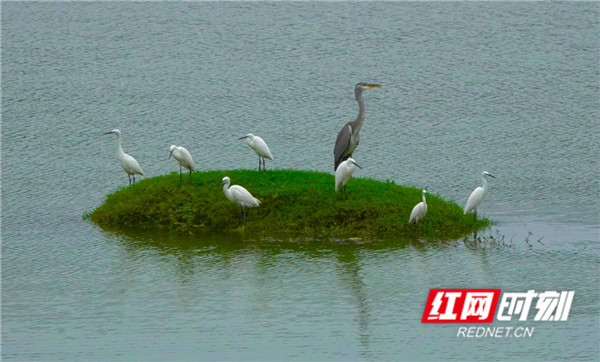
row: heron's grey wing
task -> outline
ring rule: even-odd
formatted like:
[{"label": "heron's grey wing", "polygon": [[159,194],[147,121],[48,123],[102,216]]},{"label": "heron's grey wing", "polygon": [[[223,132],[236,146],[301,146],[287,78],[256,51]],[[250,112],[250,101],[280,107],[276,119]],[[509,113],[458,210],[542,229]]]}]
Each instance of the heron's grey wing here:
[{"label": "heron's grey wing", "polygon": [[350,143],[351,133],[351,127],[348,123],[339,131],[336,141],[334,151],[334,170],[336,170],[339,164],[344,161],[344,156],[349,147]]}]

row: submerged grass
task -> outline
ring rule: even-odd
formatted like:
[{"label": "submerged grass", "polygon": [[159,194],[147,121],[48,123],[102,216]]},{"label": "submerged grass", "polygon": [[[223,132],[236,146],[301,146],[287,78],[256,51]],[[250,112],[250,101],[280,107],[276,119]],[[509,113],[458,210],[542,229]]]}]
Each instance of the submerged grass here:
[{"label": "submerged grass", "polygon": [[[455,203],[430,194],[427,195],[428,213],[418,225],[408,223],[411,210],[421,199],[421,190],[388,182],[357,178],[351,179],[347,185],[349,200],[343,200],[340,193],[334,193],[334,176],[328,173],[288,170],[274,170],[262,172],[246,170],[200,172],[194,172],[191,185],[185,174],[183,185],[179,186],[179,174],[175,172],[170,174],[142,180],[131,187],[125,187],[108,196],[103,204],[85,217],[100,225],[119,225],[146,228],[165,227],[173,231],[191,232],[198,231],[222,232],[239,231],[266,236],[282,236],[322,238],[331,237],[340,238],[363,237],[387,238],[394,237],[423,237],[441,239],[451,239],[463,236],[490,225],[486,218],[475,222],[471,214],[463,215],[462,209]],[[247,209],[248,214],[245,225],[241,223],[241,207],[225,198],[222,190],[221,179],[228,175],[233,183],[243,186],[262,202],[259,208]]]}]

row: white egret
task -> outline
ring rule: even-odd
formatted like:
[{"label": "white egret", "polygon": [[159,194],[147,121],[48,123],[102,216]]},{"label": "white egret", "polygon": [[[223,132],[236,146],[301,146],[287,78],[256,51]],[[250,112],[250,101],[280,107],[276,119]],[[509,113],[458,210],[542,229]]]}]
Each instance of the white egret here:
[{"label": "white egret", "polygon": [[260,204],[260,200],[252,196],[250,192],[243,187],[238,185],[230,185],[230,178],[225,176],[222,180],[221,184],[224,184],[223,191],[225,195],[230,201],[238,203],[242,208],[243,218],[244,224],[246,215],[245,208],[247,207],[251,208],[254,207],[258,207]]},{"label": "white egret", "polygon": [[131,156],[125,153],[124,152],[121,145],[121,133],[119,129],[115,129],[104,134],[116,134],[117,138],[117,157],[124,171],[128,174],[129,180],[129,184],[132,185],[132,176],[133,178],[133,185],[135,182],[135,173],[143,176],[143,172],[137,161]]},{"label": "white egret", "polygon": [[345,185],[352,176],[354,170],[356,166],[362,169],[362,167],[356,163],[357,162],[351,157],[340,163],[335,173],[335,193],[342,187],[346,199],[348,198],[346,189]]},{"label": "white egret", "polygon": [[270,160],[274,160],[272,155],[268,146],[262,138],[250,133],[238,139],[239,140],[246,139],[247,144],[259,157],[259,172],[261,168],[261,159],[262,161],[262,166],[265,171],[265,158],[269,158]]},{"label": "white egret", "polygon": [[414,222],[418,224],[419,221],[426,215],[427,211],[426,197],[425,196],[427,192],[425,189],[422,192],[422,200],[424,200],[413,207],[409,220],[409,224]]},{"label": "white egret", "polygon": [[192,172],[196,171],[192,157],[188,150],[181,146],[171,145],[170,148],[169,160],[172,155],[180,166],[180,185],[182,182],[182,167],[188,169],[190,173],[190,184],[192,180]]},{"label": "white egret", "polygon": [[474,211],[474,219],[476,220],[478,206],[482,203],[487,192],[488,186],[487,179],[486,181],[486,176],[496,178],[488,172],[484,171],[481,176],[482,178],[483,186],[475,188],[469,197],[464,210],[464,214],[465,214],[472,210]]}]

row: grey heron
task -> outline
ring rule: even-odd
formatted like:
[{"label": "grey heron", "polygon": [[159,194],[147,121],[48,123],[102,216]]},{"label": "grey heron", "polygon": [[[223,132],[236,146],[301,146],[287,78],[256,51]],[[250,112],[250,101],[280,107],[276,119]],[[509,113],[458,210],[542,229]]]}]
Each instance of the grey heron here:
[{"label": "grey heron", "polygon": [[137,161],[131,156],[125,153],[124,152],[121,145],[121,133],[119,129],[115,129],[111,131],[103,134],[116,134],[117,138],[117,157],[124,171],[128,174],[129,180],[129,185],[132,185],[132,175],[133,177],[133,185],[135,182],[135,173],[143,176],[143,172]]},{"label": "grey heron", "polygon": [[191,155],[188,150],[181,146],[171,145],[170,150],[169,158],[173,156],[180,166],[180,186],[182,182],[182,167],[188,169],[190,173],[190,184],[191,182],[192,172],[196,171],[195,167],[194,162]]},{"label": "grey heron", "polygon": [[488,184],[486,179],[486,175],[493,178],[496,178],[488,172],[484,171],[481,176],[482,178],[483,186],[475,188],[469,197],[464,210],[465,216],[469,211],[474,210],[474,218],[476,221],[477,212],[477,208],[483,201],[488,189]]},{"label": "grey heron", "polygon": [[359,145],[359,132],[363,124],[365,116],[365,107],[364,102],[362,99],[362,93],[365,89],[376,88],[381,88],[381,85],[377,84],[371,84],[360,82],[355,87],[355,96],[359,106],[359,112],[357,117],[354,121],[346,123],[343,128],[339,131],[334,148],[334,170],[336,170],[341,162],[352,156],[354,149]]}]

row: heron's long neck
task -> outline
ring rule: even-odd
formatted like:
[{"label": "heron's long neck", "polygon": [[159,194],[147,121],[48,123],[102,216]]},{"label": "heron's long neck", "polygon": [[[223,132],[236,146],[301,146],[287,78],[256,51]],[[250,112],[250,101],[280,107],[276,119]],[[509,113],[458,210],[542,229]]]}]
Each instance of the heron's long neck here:
[{"label": "heron's long neck", "polygon": [[357,118],[352,123],[352,130],[355,131],[353,130],[359,131],[363,124],[365,115],[365,105],[360,91],[356,91],[355,94],[356,99],[359,105],[359,112]]},{"label": "heron's long neck", "polygon": [[229,183],[225,183],[223,186],[223,190],[226,197],[230,200],[231,200],[231,191],[229,189],[230,185]]},{"label": "heron's long neck", "polygon": [[488,186],[487,180],[486,180],[485,176],[482,175],[482,180],[483,184],[482,189],[483,187],[484,192],[487,192]]},{"label": "heron's long neck", "polygon": [[423,193],[422,198],[424,204],[426,204],[426,200],[425,193]]},{"label": "heron's long neck", "polygon": [[117,154],[120,155],[124,154],[124,152],[122,148],[121,141],[121,135],[119,134],[117,134]]}]

